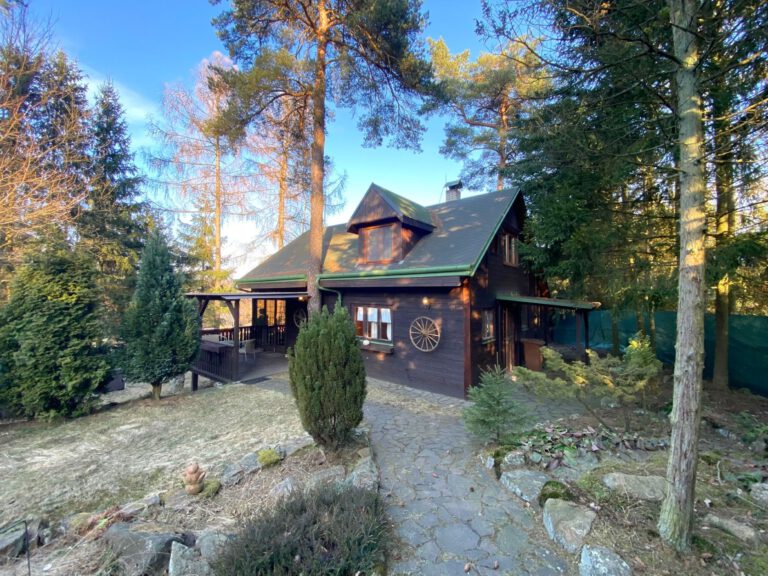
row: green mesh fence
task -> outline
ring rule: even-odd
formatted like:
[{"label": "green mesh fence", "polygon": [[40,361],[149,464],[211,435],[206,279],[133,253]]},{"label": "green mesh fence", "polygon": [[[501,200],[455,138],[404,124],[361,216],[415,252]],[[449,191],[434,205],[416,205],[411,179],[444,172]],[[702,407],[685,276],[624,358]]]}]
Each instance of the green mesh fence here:
[{"label": "green mesh fence", "polygon": [[[732,315],[730,319],[729,348],[729,375],[731,388],[746,388],[757,394],[768,396],[768,316],[754,316]],[[675,350],[676,312],[657,312],[655,316],[657,357],[664,363],[670,365],[674,363]],[[608,309],[590,312],[590,348],[610,351],[612,347],[611,313]],[[571,315],[557,315],[553,318],[555,325],[553,338],[555,343],[572,346],[576,344],[576,318]],[[711,378],[714,358],[715,320],[714,315],[708,313],[705,317],[705,378]],[[634,314],[621,314],[619,321],[619,339],[622,347],[626,345],[629,338],[637,332],[637,323]]]}]

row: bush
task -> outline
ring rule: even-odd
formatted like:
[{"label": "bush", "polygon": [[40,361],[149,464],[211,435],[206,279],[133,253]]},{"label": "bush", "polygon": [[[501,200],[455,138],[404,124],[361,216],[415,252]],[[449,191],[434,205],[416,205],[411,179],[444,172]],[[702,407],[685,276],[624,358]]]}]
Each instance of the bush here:
[{"label": "bush", "polygon": [[0,403],[13,413],[32,417],[77,416],[90,411],[94,392],[109,376],[108,352],[103,345],[103,332],[98,313],[100,294],[96,284],[96,271],[87,256],[72,249],[62,240],[55,240],[33,251],[30,257],[17,273],[12,283],[10,301],[0,312]]},{"label": "bush", "polygon": [[154,398],[159,401],[163,383],[187,371],[198,352],[200,320],[194,304],[182,294],[182,281],[172,268],[170,251],[162,235],[156,231],[151,234],[142,253],[136,289],[124,319],[122,333],[125,343],[122,366],[126,378],[135,382],[147,382],[152,386]]},{"label": "bush", "polygon": [[341,489],[325,486],[308,492],[299,491],[282,500],[264,515],[249,521],[238,536],[225,547],[212,565],[215,574],[221,576],[299,575],[310,576],[334,574],[351,576],[359,572],[369,574],[382,567],[388,535],[387,520],[383,505],[379,500],[377,492],[356,488]]},{"label": "bush", "polygon": [[511,435],[519,431],[523,426],[526,420],[526,414],[523,408],[512,396],[514,385],[504,370],[498,364],[493,369],[483,372],[481,376],[479,386],[470,388],[468,398],[473,404],[462,411],[462,419],[470,432],[485,441],[491,441],[497,443],[502,443]]},{"label": "bush", "polygon": [[319,445],[337,447],[347,439],[351,431],[362,421],[364,400],[366,395],[365,370],[352,323],[345,308],[338,304],[331,315],[325,306],[321,312],[312,314],[307,322],[302,325],[294,348],[289,351],[289,374],[292,393],[295,398],[303,427]]},{"label": "bush", "polygon": [[647,337],[638,334],[631,338],[624,356],[620,358],[612,356],[601,358],[593,351],[588,351],[589,364],[579,361],[567,363],[557,351],[546,347],[542,348],[545,369],[551,376],[541,372],[535,372],[519,367],[514,368],[513,376],[531,389],[536,393],[555,398],[573,397],[606,428],[612,429],[592,408],[589,402],[591,398],[609,397],[620,405],[624,415],[626,433],[631,431],[631,411],[648,388],[657,381],[662,364],[655,356]]}]

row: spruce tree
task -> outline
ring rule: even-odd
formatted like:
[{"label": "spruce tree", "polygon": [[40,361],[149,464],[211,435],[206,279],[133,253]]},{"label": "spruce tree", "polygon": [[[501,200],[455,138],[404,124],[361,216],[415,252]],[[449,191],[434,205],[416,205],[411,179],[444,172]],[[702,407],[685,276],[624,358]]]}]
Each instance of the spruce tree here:
[{"label": "spruce tree", "polygon": [[87,196],[76,222],[76,228],[82,244],[94,255],[100,274],[99,278],[104,292],[106,310],[111,318],[119,318],[125,311],[135,284],[135,277],[147,227],[147,214],[144,205],[139,199],[142,180],[135,165],[123,109],[117,92],[111,83],[106,83],[99,88],[92,114],[90,129],[90,176]]},{"label": "spruce tree", "polygon": [[322,311],[311,315],[300,331],[294,348],[289,351],[289,376],[292,393],[296,401],[303,427],[319,444],[336,448],[345,441],[354,427],[363,420],[363,405],[366,393],[365,370],[353,326],[348,313],[343,306],[337,305],[332,314],[324,307]]},{"label": "spruce tree", "polygon": [[108,376],[110,370],[98,312],[100,296],[96,281],[96,272],[88,256],[69,247],[60,237],[52,242],[36,247],[13,279],[10,301],[0,312],[0,403],[15,413],[30,417],[76,416],[87,412],[91,405],[94,391]]},{"label": "spruce tree", "polygon": [[124,318],[122,329],[125,348],[123,367],[126,377],[132,381],[149,383],[152,387],[154,398],[159,401],[163,383],[187,371],[198,351],[200,321],[193,303],[182,295],[182,279],[173,269],[169,247],[160,232],[155,231],[150,234],[142,254],[136,289]]}]

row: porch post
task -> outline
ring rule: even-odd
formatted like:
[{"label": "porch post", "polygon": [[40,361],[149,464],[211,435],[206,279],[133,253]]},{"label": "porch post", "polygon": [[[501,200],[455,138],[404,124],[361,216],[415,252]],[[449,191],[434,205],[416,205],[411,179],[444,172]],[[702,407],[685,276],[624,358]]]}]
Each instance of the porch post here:
[{"label": "porch post", "polygon": [[585,355],[585,351],[581,333],[582,331],[583,311],[579,310],[576,310],[576,327],[575,325],[576,333],[576,344],[577,346],[578,356],[583,362]]},{"label": "porch post", "polygon": [[240,299],[234,300],[234,310],[233,314],[234,320],[233,336],[234,358],[234,371],[233,376],[235,380],[239,379],[239,357],[240,353],[239,349],[240,341],[239,337],[240,317]]},{"label": "porch post", "polygon": [[589,337],[589,310],[585,310],[583,314],[585,335],[584,337],[585,345],[585,349],[588,350],[590,346]]}]

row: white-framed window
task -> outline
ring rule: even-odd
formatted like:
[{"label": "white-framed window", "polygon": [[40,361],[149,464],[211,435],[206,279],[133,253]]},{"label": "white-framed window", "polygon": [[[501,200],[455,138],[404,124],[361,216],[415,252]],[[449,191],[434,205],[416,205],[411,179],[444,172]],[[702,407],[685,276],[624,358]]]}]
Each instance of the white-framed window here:
[{"label": "white-framed window", "polygon": [[504,264],[510,266],[519,266],[519,260],[517,239],[512,233],[501,233],[500,241],[501,239],[501,252]]},{"label": "white-framed window", "polygon": [[357,336],[363,339],[392,342],[392,322],[391,309],[384,307],[362,306],[354,306],[354,312],[355,328]]},{"label": "white-framed window", "polygon": [[495,336],[495,313],[493,309],[483,309],[481,312],[482,327],[481,331],[482,339],[484,341],[494,340]]}]

